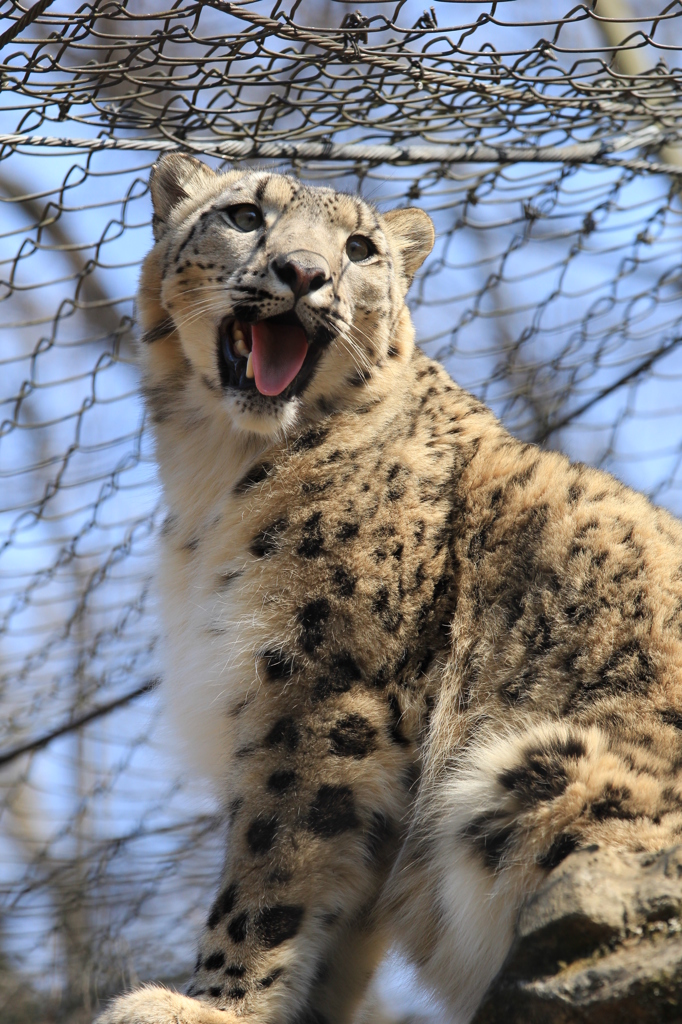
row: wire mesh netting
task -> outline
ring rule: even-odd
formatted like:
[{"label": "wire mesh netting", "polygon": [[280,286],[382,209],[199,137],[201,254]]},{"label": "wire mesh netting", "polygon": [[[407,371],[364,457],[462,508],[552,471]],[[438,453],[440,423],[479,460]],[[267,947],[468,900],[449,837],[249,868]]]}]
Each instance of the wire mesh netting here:
[{"label": "wire mesh netting", "polygon": [[26,9],[11,0],[2,6],[0,177],[3,310],[0,355],[0,698],[0,1017],[5,1021],[86,1020],[99,999],[139,979],[182,979],[212,893],[224,835],[212,796],[171,759],[156,688],[159,672],[152,576],[160,497],[134,366],[134,294],[139,263],[151,240],[147,176],[157,152],[178,147],[201,154],[214,166],[255,163],[362,194],[383,209],[414,203],[430,212],[438,232],[436,247],[412,289],[411,302],[420,343],[463,384],[492,405],[516,434],[610,470],[676,512],[682,512],[681,322],[682,138],[681,3],[611,0],[567,6],[534,1],[414,3],[281,2],[118,2],[43,0]]}]

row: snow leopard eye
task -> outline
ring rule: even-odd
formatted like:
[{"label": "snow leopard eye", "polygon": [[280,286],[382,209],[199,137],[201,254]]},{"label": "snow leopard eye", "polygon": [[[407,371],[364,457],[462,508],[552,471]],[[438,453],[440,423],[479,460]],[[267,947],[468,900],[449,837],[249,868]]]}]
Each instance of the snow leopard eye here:
[{"label": "snow leopard eye", "polygon": [[240,204],[228,208],[223,211],[223,216],[231,226],[235,227],[242,232],[247,233],[256,230],[262,225],[263,221],[262,215],[259,209],[255,205],[249,204]]},{"label": "snow leopard eye", "polygon": [[371,241],[366,237],[359,235],[354,235],[349,238],[346,244],[346,252],[349,259],[353,262],[361,262],[367,259],[374,254],[375,249]]}]

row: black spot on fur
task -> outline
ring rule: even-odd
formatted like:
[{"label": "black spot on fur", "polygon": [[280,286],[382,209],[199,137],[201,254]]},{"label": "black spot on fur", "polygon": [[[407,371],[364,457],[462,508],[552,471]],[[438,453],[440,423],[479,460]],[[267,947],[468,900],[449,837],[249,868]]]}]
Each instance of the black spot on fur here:
[{"label": "black spot on fur", "polygon": [[348,692],[354,683],[359,681],[362,677],[361,670],[350,653],[346,651],[342,651],[331,658],[329,671],[317,681],[313,695],[316,700],[323,700],[334,694],[338,694]]},{"label": "black spot on fur", "polygon": [[280,977],[284,974],[284,968],[277,968],[268,975],[256,981],[256,983],[258,988],[268,988]]},{"label": "black spot on fur", "polygon": [[224,972],[226,976],[232,977],[239,978],[243,977],[246,973],[246,967],[243,965],[229,965]]},{"label": "black spot on fur", "polygon": [[220,893],[216,899],[210,911],[207,923],[207,927],[212,930],[225,916],[231,912],[234,907],[236,901],[238,889],[237,883],[232,883]]},{"label": "black spot on fur", "polygon": [[213,998],[217,998],[221,996],[223,992],[222,987],[217,986],[213,986],[208,988],[208,994]]},{"label": "black spot on fur", "polygon": [[682,731],[682,711],[678,711],[674,709],[666,709],[660,712],[662,720],[667,724],[672,726],[677,729]]},{"label": "black spot on fur", "polygon": [[480,815],[470,821],[462,831],[463,838],[469,839],[482,856],[486,866],[493,870],[498,870],[505,854],[509,848],[514,838],[514,827],[508,821],[503,811],[491,811]]},{"label": "black spot on fur", "polygon": [[257,914],[254,921],[254,927],[259,940],[266,949],[273,949],[297,934],[304,914],[304,908],[300,906],[277,905],[272,907],[266,907]]},{"label": "black spot on fur", "polygon": [[538,678],[537,673],[533,667],[525,667],[520,675],[516,676],[504,683],[500,691],[500,696],[511,704],[516,704],[529,698],[535,685],[537,684]]},{"label": "black spot on fur", "polygon": [[359,821],[356,814],[354,796],[351,788],[346,786],[337,786],[324,784],[320,787],[312,804],[309,811],[307,824],[310,831],[324,838],[331,838],[358,827]]},{"label": "black spot on fur", "polygon": [[324,396],[319,396],[316,400],[317,409],[324,414],[329,415],[335,412],[336,407],[334,403]]},{"label": "black spot on fur", "polygon": [[165,518],[162,524],[161,531],[160,529],[161,536],[165,537],[170,535],[178,525],[179,517],[175,514],[169,513]]},{"label": "black spot on fur", "polygon": [[359,532],[360,524],[356,522],[347,521],[340,524],[336,536],[340,541],[346,541],[356,536]]},{"label": "black spot on fur", "polygon": [[243,571],[238,570],[236,571],[227,571],[219,574],[217,578],[217,588],[220,590],[226,590],[232,583],[243,575]]},{"label": "black spot on fur", "polygon": [[505,612],[507,625],[510,630],[523,615],[530,587],[537,574],[537,565],[544,532],[549,519],[549,506],[544,504],[532,508],[523,521],[519,523],[513,541],[513,545],[507,565],[498,582],[494,598]]},{"label": "black spot on fur", "polygon": [[296,772],[292,770],[280,769],[272,773],[267,780],[267,788],[274,793],[282,793],[289,789],[293,785],[296,780]]},{"label": "black spot on fur", "polygon": [[239,759],[248,757],[255,753],[257,749],[257,745],[254,743],[249,743],[237,749],[234,756]]},{"label": "black spot on fur", "polygon": [[313,449],[323,443],[328,433],[328,429],[324,428],[314,428],[301,435],[292,445],[292,450],[298,452]]},{"label": "black spot on fur", "polygon": [[520,488],[524,488],[534,475],[541,460],[538,459],[525,469],[510,477],[506,486],[519,486]]},{"label": "black spot on fur", "polygon": [[390,817],[381,812],[373,812],[370,826],[365,841],[367,857],[370,862],[380,862],[394,849],[397,837],[397,831],[395,823]]},{"label": "black spot on fur", "polygon": [[278,549],[280,536],[284,531],[288,525],[288,521],[284,518],[279,518],[257,534],[254,538],[250,546],[251,553],[260,558],[268,556],[272,554]]},{"label": "black spot on fur", "polygon": [[244,494],[252,487],[266,479],[271,467],[265,463],[254,465],[238,482],[234,488],[234,494],[239,495]]},{"label": "black spot on fur", "polygon": [[[584,672],[568,703],[568,708],[585,705],[594,700],[627,694],[646,695],[655,679],[655,666],[649,654],[643,650],[638,639],[634,638],[629,640],[613,651],[595,675],[589,675]],[[565,670],[572,675],[575,671],[575,663],[565,660]]]},{"label": "black spot on fur", "polygon": [[314,558],[319,556],[324,546],[324,540],[321,531],[321,512],[317,511],[310,516],[303,525],[301,541],[297,550],[299,555],[306,558]]},{"label": "black spot on fur", "polygon": [[423,585],[427,578],[423,562],[419,562],[415,570],[414,579],[412,590],[415,591],[419,590]]},{"label": "black spot on fur", "polygon": [[563,793],[569,781],[566,761],[577,759],[585,755],[585,747],[581,740],[569,737],[566,741],[557,739],[542,746],[529,749],[525,752],[523,764],[503,771],[498,777],[500,784],[505,788],[513,792],[527,804],[555,798]]},{"label": "black spot on fur", "polygon": [[249,847],[252,853],[259,855],[269,852],[274,842],[279,822],[275,815],[269,816],[260,816],[253,820],[249,826],[246,836]]},{"label": "black spot on fur", "polygon": [[246,936],[248,920],[248,912],[243,912],[235,917],[228,923],[227,932],[232,941],[237,944],[243,942]]},{"label": "black spot on fur", "polygon": [[433,662],[436,653],[432,650],[427,650],[421,658],[416,663],[414,667],[414,677],[419,678],[427,674]]},{"label": "black spot on fur", "polygon": [[331,749],[334,754],[345,757],[364,758],[376,748],[376,730],[367,719],[355,712],[337,720],[329,735],[331,742]]},{"label": "black spot on fur", "polygon": [[397,609],[391,607],[389,590],[385,585],[381,585],[377,590],[374,597],[372,605],[372,611],[380,617],[382,625],[385,631],[389,633],[396,633],[403,619],[403,614]]},{"label": "black spot on fur", "polygon": [[555,839],[545,853],[537,859],[538,866],[548,870],[552,870],[556,867],[567,857],[577,849],[579,844],[577,838],[567,833],[562,833]]},{"label": "black spot on fur", "polygon": [[362,370],[356,369],[346,377],[346,383],[350,386],[356,388],[362,387],[372,376],[371,371],[367,370]]},{"label": "black spot on fur", "polygon": [[370,681],[369,684],[373,689],[381,690],[385,688],[389,680],[389,665],[383,664],[375,674]]},{"label": "black spot on fur", "polygon": [[402,733],[401,724],[402,714],[397,697],[393,694],[388,696],[389,709],[391,713],[392,721],[390,728],[390,733],[392,740],[401,746],[411,746],[411,741]]},{"label": "black spot on fur", "polygon": [[243,999],[246,995],[246,989],[240,986],[235,986],[227,991],[226,996],[231,999]]},{"label": "black spot on fur", "polygon": [[318,598],[308,603],[299,613],[298,618],[302,628],[302,645],[305,652],[311,654],[320,646],[324,637],[324,624],[330,615],[330,606],[327,598]]},{"label": "black spot on fur", "polygon": [[546,654],[556,647],[557,643],[552,636],[552,628],[551,623],[545,614],[541,613],[538,617],[532,628],[528,631],[526,638],[527,645],[539,654]]},{"label": "black spot on fur", "polygon": [[218,969],[222,968],[225,962],[225,954],[220,951],[211,954],[207,957],[204,963],[204,969],[208,971],[218,970]]},{"label": "black spot on fur", "polygon": [[267,676],[270,681],[279,681],[288,679],[292,676],[294,669],[294,665],[293,658],[275,650],[269,650],[262,653],[260,656],[265,662]]},{"label": "black spot on fur", "polygon": [[398,464],[394,464],[388,472],[387,479],[390,485],[386,493],[388,500],[393,501],[398,501],[403,497],[407,488],[407,478],[410,472],[404,467],[402,467]]},{"label": "black spot on fur", "polygon": [[643,651],[638,641],[634,639],[629,641],[612,653],[599,672],[599,685],[613,692],[621,692],[625,690],[637,693],[645,694],[656,677],[653,662],[647,653]]},{"label": "black spot on fur", "polygon": [[357,582],[356,578],[344,568],[339,566],[334,571],[334,583],[339,597],[348,598],[352,596]]},{"label": "black spot on fur", "polygon": [[600,800],[594,801],[590,808],[591,815],[597,820],[602,821],[610,818],[633,819],[633,814],[623,806],[623,802],[628,800],[631,795],[630,790],[626,787],[617,787],[607,784]]},{"label": "black spot on fur", "polygon": [[290,717],[282,717],[275,722],[266,738],[266,743],[270,746],[283,746],[292,752],[297,749],[300,741],[300,734],[298,726],[294,719]]}]

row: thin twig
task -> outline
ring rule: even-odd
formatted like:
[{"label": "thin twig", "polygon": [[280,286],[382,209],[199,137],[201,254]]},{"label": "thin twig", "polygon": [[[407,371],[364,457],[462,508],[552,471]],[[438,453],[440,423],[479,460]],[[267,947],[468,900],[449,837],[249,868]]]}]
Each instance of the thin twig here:
[{"label": "thin twig", "polygon": [[534,443],[541,444],[545,442],[549,436],[567,425],[572,421],[578,418],[609,395],[645,372],[658,360],[663,357],[679,345],[682,340],[682,336],[677,336],[666,344],[662,346],[631,370],[603,389],[580,406],[568,413],[557,422],[548,426],[544,431],[533,439]]},{"label": "thin twig", "polygon": [[56,739],[70,732],[74,731],[111,712],[130,703],[139,697],[151,692],[159,685],[160,679],[152,678],[133,690],[109,702],[99,705],[82,715],[72,719],[58,727],[43,735],[4,752],[0,752],[0,766],[10,763],[26,753],[35,752],[42,749]]}]

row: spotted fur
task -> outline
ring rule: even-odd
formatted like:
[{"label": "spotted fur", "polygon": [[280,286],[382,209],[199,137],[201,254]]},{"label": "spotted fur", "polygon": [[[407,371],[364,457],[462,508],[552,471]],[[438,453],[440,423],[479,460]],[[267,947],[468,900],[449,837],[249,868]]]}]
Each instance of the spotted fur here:
[{"label": "spotted fur", "polygon": [[[412,275],[430,249],[433,235],[425,215],[409,210],[382,216],[360,199],[255,170],[217,175],[197,161],[176,155],[159,162],[152,178],[157,241],[144,266],[139,297],[144,392],[154,425],[168,516],[161,540],[160,589],[166,632],[166,697],[191,756],[213,777],[231,821],[224,871],[201,938],[195,974],[185,996],[150,987],[118,999],[100,1019],[107,1024],[206,1024],[242,1016],[262,1022],[348,1022],[387,943],[398,943],[458,1021],[468,1021],[506,955],[521,901],[569,852],[592,843],[648,851],[675,843],[682,833],[682,529],[676,520],[609,476],[513,439],[487,409],[416,349],[404,298]],[[294,306],[294,294],[271,272],[275,258],[301,248],[321,255],[331,270],[324,287],[299,299],[295,309],[320,352],[305,388],[276,399],[229,389],[221,376],[217,325],[236,309],[255,320]],[[264,228],[238,238],[220,216],[226,206],[249,201],[264,211]],[[359,232],[373,240],[376,255],[364,265],[351,265],[343,252],[347,236]]]}]

